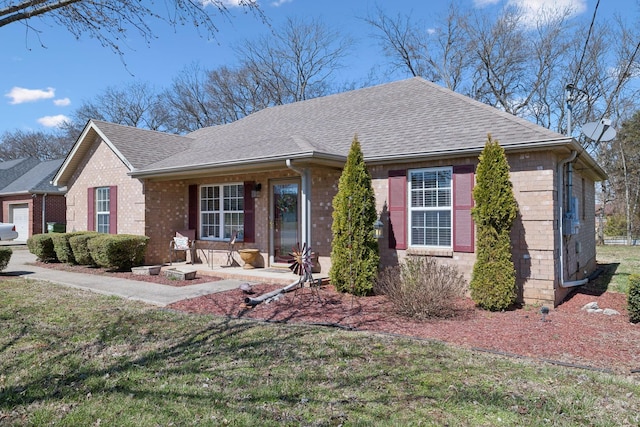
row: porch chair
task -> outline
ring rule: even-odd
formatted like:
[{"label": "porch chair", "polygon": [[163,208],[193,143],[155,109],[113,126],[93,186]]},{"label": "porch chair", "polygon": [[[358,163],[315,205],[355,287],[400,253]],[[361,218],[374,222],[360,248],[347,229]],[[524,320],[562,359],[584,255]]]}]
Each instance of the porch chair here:
[{"label": "porch chair", "polygon": [[235,251],[235,245],[237,240],[238,232],[234,230],[230,238],[229,243],[227,257],[227,267],[237,266],[240,264],[234,259],[233,255]]},{"label": "porch chair", "polygon": [[184,230],[182,231],[177,231],[171,241],[170,240],[169,249],[170,260],[169,264],[172,265],[173,260],[173,256],[175,252],[185,252],[185,261],[188,261],[187,257],[187,253],[190,254],[191,264],[195,263],[196,248],[195,245],[195,230]]}]

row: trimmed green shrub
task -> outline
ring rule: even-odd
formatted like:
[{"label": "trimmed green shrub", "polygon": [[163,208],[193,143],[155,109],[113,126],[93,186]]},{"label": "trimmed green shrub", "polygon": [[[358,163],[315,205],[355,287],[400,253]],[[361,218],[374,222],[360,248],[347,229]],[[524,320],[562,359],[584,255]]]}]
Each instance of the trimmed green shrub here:
[{"label": "trimmed green shrub", "polygon": [[450,266],[438,263],[433,257],[415,256],[409,256],[400,265],[389,267],[381,272],[374,287],[375,294],[385,294],[398,314],[416,319],[443,318],[451,317],[455,315],[460,299],[464,296],[467,286],[465,279],[454,266]]},{"label": "trimmed green shrub", "polygon": [[0,271],[3,271],[7,267],[13,252],[11,248],[7,247],[0,247]]},{"label": "trimmed green shrub", "polygon": [[504,151],[497,141],[492,141],[490,134],[480,157],[476,177],[476,184],[473,190],[475,205],[472,209],[472,216],[475,222],[477,231],[477,244],[476,259],[470,284],[471,296],[478,306],[487,310],[496,311],[507,309],[516,302],[517,295],[515,270],[511,250],[510,230],[517,214],[517,205],[510,180],[509,167]]},{"label": "trimmed green shrub", "polygon": [[130,235],[124,234],[117,235],[105,234],[101,234],[92,238],[88,242],[88,247],[92,258],[99,267],[121,270],[130,270],[132,267],[142,265],[149,238],[145,236]]},{"label": "trimmed green shrub", "polygon": [[338,184],[338,191],[333,200],[332,229],[333,240],[331,254],[331,268],[329,273],[330,281],[338,291],[359,295],[371,294],[378,271],[379,257],[378,243],[373,233],[373,227],[377,217],[375,202],[375,196],[372,186],[370,174],[365,164],[359,141],[354,137],[349,154]]},{"label": "trimmed green shrub", "polygon": [[628,301],[628,310],[631,323],[640,323],[640,274],[632,274],[629,278]]},{"label": "trimmed green shrub", "polygon": [[100,233],[93,231],[87,231],[83,232],[77,232],[69,238],[69,244],[72,250],[75,262],[80,265],[96,265],[96,264],[91,255],[88,245],[88,241],[97,236],[101,235]]},{"label": "trimmed green shrub", "polygon": [[27,246],[30,252],[35,255],[40,261],[45,262],[57,262],[58,260],[54,248],[53,242],[50,234],[36,234],[27,239]]},{"label": "trimmed green shrub", "polygon": [[72,232],[70,233],[51,233],[51,237],[56,255],[59,261],[64,263],[77,264],[70,244],[70,238],[75,235],[87,233],[85,232]]}]

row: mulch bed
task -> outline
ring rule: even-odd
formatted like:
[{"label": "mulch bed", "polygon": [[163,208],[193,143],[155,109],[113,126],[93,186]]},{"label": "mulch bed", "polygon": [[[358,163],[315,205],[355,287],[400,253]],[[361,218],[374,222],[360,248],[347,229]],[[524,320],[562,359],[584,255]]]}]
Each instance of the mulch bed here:
[{"label": "mulch bed", "polygon": [[[626,294],[606,292],[596,294],[576,292],[558,307],[552,308],[543,321],[539,307],[532,306],[501,312],[489,312],[476,308],[470,299],[460,300],[455,318],[419,321],[396,315],[392,306],[384,296],[356,297],[338,292],[331,286],[323,286],[319,292],[320,298],[308,288],[288,293],[278,300],[251,308],[244,303],[247,294],[239,289],[203,296],[174,303],[167,308],[193,313],[209,314],[266,321],[324,325],[353,330],[376,332],[452,343],[466,348],[532,358],[556,363],[630,374],[640,380],[640,360],[640,324],[631,324],[626,308]],[[195,280],[183,281],[172,280],[162,276],[142,276],[131,273],[107,271],[103,269],[59,264],[38,263],[39,266],[92,274],[102,274],[175,286],[186,286],[219,280],[216,276],[197,276]],[[581,308],[594,300],[600,307],[617,310],[620,314],[611,316],[587,312]],[[277,289],[277,285],[262,284],[253,286],[254,296]]]}]

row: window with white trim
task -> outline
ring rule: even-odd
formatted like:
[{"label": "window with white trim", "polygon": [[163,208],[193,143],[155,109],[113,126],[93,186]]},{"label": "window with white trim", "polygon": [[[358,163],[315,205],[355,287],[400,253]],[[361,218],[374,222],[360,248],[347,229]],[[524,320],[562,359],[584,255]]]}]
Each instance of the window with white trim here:
[{"label": "window with white trim", "polygon": [[452,248],[452,167],[446,167],[415,170],[410,170],[408,179],[409,221],[410,226],[409,241],[410,246]]},{"label": "window with white trim", "polygon": [[230,239],[235,230],[239,240],[242,240],[244,229],[244,184],[232,184],[230,185],[208,185],[200,187],[200,193],[201,239],[206,240],[223,240]]},{"label": "window with white trim", "polygon": [[97,232],[109,234],[110,230],[110,187],[100,187],[96,188],[95,199],[96,230]]}]

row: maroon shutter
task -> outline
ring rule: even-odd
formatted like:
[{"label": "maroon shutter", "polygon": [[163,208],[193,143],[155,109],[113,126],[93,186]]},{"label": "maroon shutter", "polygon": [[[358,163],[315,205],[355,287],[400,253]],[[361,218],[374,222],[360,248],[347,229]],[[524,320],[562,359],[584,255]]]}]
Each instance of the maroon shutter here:
[{"label": "maroon shutter", "polygon": [[194,184],[188,186],[188,229],[196,230],[196,237],[198,234],[198,204],[199,200],[198,193],[198,184]]},{"label": "maroon shutter", "polygon": [[254,181],[244,181],[244,236],[243,241],[247,243],[255,243],[255,202],[252,196],[252,190],[254,189],[255,183]]},{"label": "maroon shutter", "polygon": [[87,231],[95,231],[95,187],[89,187],[87,193]]},{"label": "maroon shutter", "polygon": [[407,239],[407,177],[406,170],[389,171],[388,185],[389,193],[388,199],[389,221],[389,248],[394,249],[406,249],[408,244]]},{"label": "maroon shutter", "polygon": [[474,252],[474,224],[471,215],[471,210],[473,206],[473,199],[472,192],[474,184],[474,165],[460,165],[453,167],[453,248],[454,252],[466,252],[470,253]]},{"label": "maroon shutter", "polygon": [[117,215],[118,211],[117,206],[117,186],[109,186],[109,211],[110,209],[109,216],[109,226],[110,234],[117,234]]}]

